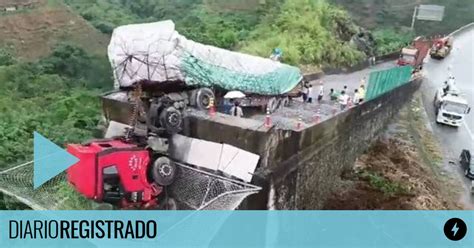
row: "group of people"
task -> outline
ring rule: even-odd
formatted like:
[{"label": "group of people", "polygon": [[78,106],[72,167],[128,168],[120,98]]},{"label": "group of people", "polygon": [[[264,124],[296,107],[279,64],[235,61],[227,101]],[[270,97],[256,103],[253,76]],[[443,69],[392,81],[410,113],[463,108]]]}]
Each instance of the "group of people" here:
[{"label": "group of people", "polygon": [[[358,89],[354,89],[353,94],[349,94],[349,90],[346,84],[341,91],[337,91],[331,88],[329,94],[329,98],[332,102],[336,102],[339,104],[341,111],[346,109],[351,102],[354,105],[358,105],[363,102],[365,98],[366,92],[365,86],[366,78],[363,78],[360,85]],[[313,85],[307,82],[303,84],[302,96],[303,102],[308,103],[313,103],[314,91]],[[230,109],[229,114],[233,116],[239,117],[243,117],[243,111],[240,106],[239,101],[235,99],[231,101],[233,106]],[[318,103],[322,103],[325,94],[323,81],[319,81],[317,89],[317,99]]]},{"label": "group of people", "polygon": [[[330,90],[329,97],[331,101],[335,101],[339,103],[341,110],[346,109],[349,104],[352,103],[355,105],[357,105],[364,101],[366,92],[365,88],[365,84],[366,78],[363,78],[359,87],[359,88],[355,89],[352,95],[349,94],[348,86],[346,84],[341,91],[337,91],[332,88]],[[312,84],[305,83],[303,89],[303,102],[311,103],[313,102],[314,90]],[[324,97],[324,85],[323,81],[320,81],[317,91],[317,100],[320,104]]]},{"label": "group of people", "polygon": [[[303,87],[302,94],[303,102],[311,103],[313,102],[314,90],[314,89],[312,85],[313,84],[305,83]],[[317,101],[320,102],[323,100],[324,94],[324,85],[322,81],[320,81],[319,84],[317,91]]]},{"label": "group of people", "polygon": [[450,92],[456,89],[455,86],[455,77],[451,75],[450,75],[448,79],[444,82],[443,91],[445,97],[449,92]]}]

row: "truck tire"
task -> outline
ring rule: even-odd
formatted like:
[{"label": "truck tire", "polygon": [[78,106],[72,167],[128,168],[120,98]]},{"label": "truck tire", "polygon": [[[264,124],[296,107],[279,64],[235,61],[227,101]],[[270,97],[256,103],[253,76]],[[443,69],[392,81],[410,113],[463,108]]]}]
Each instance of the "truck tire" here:
[{"label": "truck tire", "polygon": [[215,100],[215,96],[213,91],[211,89],[207,88],[201,88],[196,91],[195,91],[192,93],[196,95],[191,97],[194,101],[193,105],[194,104],[199,110],[205,110],[208,108],[210,101],[211,98]]},{"label": "truck tire", "polygon": [[271,113],[274,113],[278,108],[278,102],[277,98],[273,97],[269,99],[266,105],[266,109]]},{"label": "truck tire", "polygon": [[289,97],[285,97],[281,100],[280,107],[280,108],[287,107],[289,107],[290,103],[290,101]]},{"label": "truck tire", "polygon": [[181,132],[183,128],[183,117],[181,112],[174,107],[169,107],[161,111],[159,119],[160,123],[160,124],[169,134],[173,134]]},{"label": "truck tire", "polygon": [[277,98],[277,107],[278,105],[277,109],[279,109],[283,108],[283,103],[282,102],[283,98]]},{"label": "truck tire", "polygon": [[171,185],[174,181],[176,176],[176,170],[177,170],[176,166],[169,158],[165,157],[159,157],[153,162],[151,170],[151,174],[154,181],[155,182],[159,185],[163,186],[167,186]]}]

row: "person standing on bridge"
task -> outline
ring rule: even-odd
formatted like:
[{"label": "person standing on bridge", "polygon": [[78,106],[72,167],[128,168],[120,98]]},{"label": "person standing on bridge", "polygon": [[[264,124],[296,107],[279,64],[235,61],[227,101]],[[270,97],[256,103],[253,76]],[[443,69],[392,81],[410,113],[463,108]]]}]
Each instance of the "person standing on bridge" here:
[{"label": "person standing on bridge", "polygon": [[312,103],[313,99],[313,88],[312,84],[309,84],[308,89],[308,94],[307,98],[308,98],[307,102],[310,103]]},{"label": "person standing on bridge", "polygon": [[339,102],[341,110],[341,111],[345,110],[348,104],[350,98],[349,95],[347,95],[345,91],[342,91],[340,96],[339,97]]},{"label": "person standing on bridge", "polygon": [[344,85],[343,90],[340,92],[342,93],[342,91],[346,92],[346,93],[350,91],[348,91],[348,86],[346,85]]},{"label": "person standing on bridge", "polygon": [[324,86],[323,81],[320,81],[319,85],[318,96],[318,103],[321,103],[322,99],[323,101],[324,91]]},{"label": "person standing on bridge", "polygon": [[355,105],[359,105],[361,102],[361,97],[358,89],[355,89],[354,92],[353,104]]},{"label": "person standing on bridge", "polygon": [[359,96],[359,102],[363,102],[365,98],[366,93],[365,86],[364,84],[361,84],[358,90]]},{"label": "person standing on bridge", "polygon": [[308,100],[309,88],[307,83],[305,82],[303,85],[302,92],[301,90],[302,95],[303,103],[306,103]]},{"label": "person standing on bridge", "polygon": [[330,99],[331,101],[335,101],[339,99],[340,94],[337,92],[332,88],[330,90],[330,95],[329,93]]},{"label": "person standing on bridge", "polygon": [[231,115],[237,117],[242,118],[244,116],[242,108],[241,109],[240,104],[239,102],[235,100],[234,103],[234,105],[230,110]]}]

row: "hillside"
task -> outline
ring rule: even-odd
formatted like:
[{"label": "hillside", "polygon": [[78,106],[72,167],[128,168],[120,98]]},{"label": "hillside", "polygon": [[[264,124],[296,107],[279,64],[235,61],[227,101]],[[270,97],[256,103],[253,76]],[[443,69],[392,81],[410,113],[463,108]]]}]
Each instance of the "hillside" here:
[{"label": "hillside", "polygon": [[282,48],[284,52],[284,56],[283,60],[288,63],[298,65],[311,65],[342,66],[354,64],[364,58],[364,54],[350,44],[351,38],[359,32],[359,28],[354,24],[345,10],[336,7],[330,4],[326,1],[296,0],[286,0],[277,8],[273,11],[269,11],[262,20],[262,21],[251,33],[248,39],[240,44],[243,51],[262,56],[267,56],[272,49],[276,47]]},{"label": "hillside", "polygon": [[93,4],[71,0],[65,0],[70,6],[98,29],[105,33],[111,33],[114,27],[128,23],[146,22],[170,19],[176,23],[177,30],[188,38],[199,42],[224,48],[238,50],[252,54],[267,57],[275,47],[282,48],[284,53],[283,60],[287,63],[298,65],[322,65],[337,66],[354,64],[365,56],[350,44],[351,37],[359,31],[345,10],[338,8],[324,0],[182,0],[178,1],[164,0],[149,1],[145,0],[130,1],[120,0],[96,0]]},{"label": "hillside", "polygon": [[[99,32],[80,16],[73,12],[65,5],[61,1],[49,0],[37,0],[38,3],[30,8],[19,8],[15,11],[4,12],[0,12],[0,47],[6,47],[13,50],[16,55],[21,59],[31,60],[48,55],[57,43],[63,41],[69,42],[78,46],[94,54],[105,54],[105,48],[108,42],[108,36]],[[8,5],[11,0],[0,0],[0,5]]]},{"label": "hillside", "polygon": [[419,21],[416,22],[415,29],[418,34],[431,34],[448,33],[466,24],[474,21],[474,1],[470,0],[400,0],[396,1],[390,0],[331,0],[331,2],[336,3],[348,10],[356,22],[360,25],[370,29],[409,27],[410,27],[413,13],[414,7],[420,4],[433,4],[445,6],[445,18],[441,23],[437,22]]}]

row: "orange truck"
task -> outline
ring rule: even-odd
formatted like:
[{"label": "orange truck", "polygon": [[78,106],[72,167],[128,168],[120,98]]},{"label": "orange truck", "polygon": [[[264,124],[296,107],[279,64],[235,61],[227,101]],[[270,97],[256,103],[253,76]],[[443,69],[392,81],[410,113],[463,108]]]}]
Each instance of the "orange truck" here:
[{"label": "orange truck", "polygon": [[436,38],[434,41],[430,51],[430,54],[431,58],[438,59],[443,59],[449,55],[453,47],[453,37],[449,36],[445,36],[445,37]]}]

